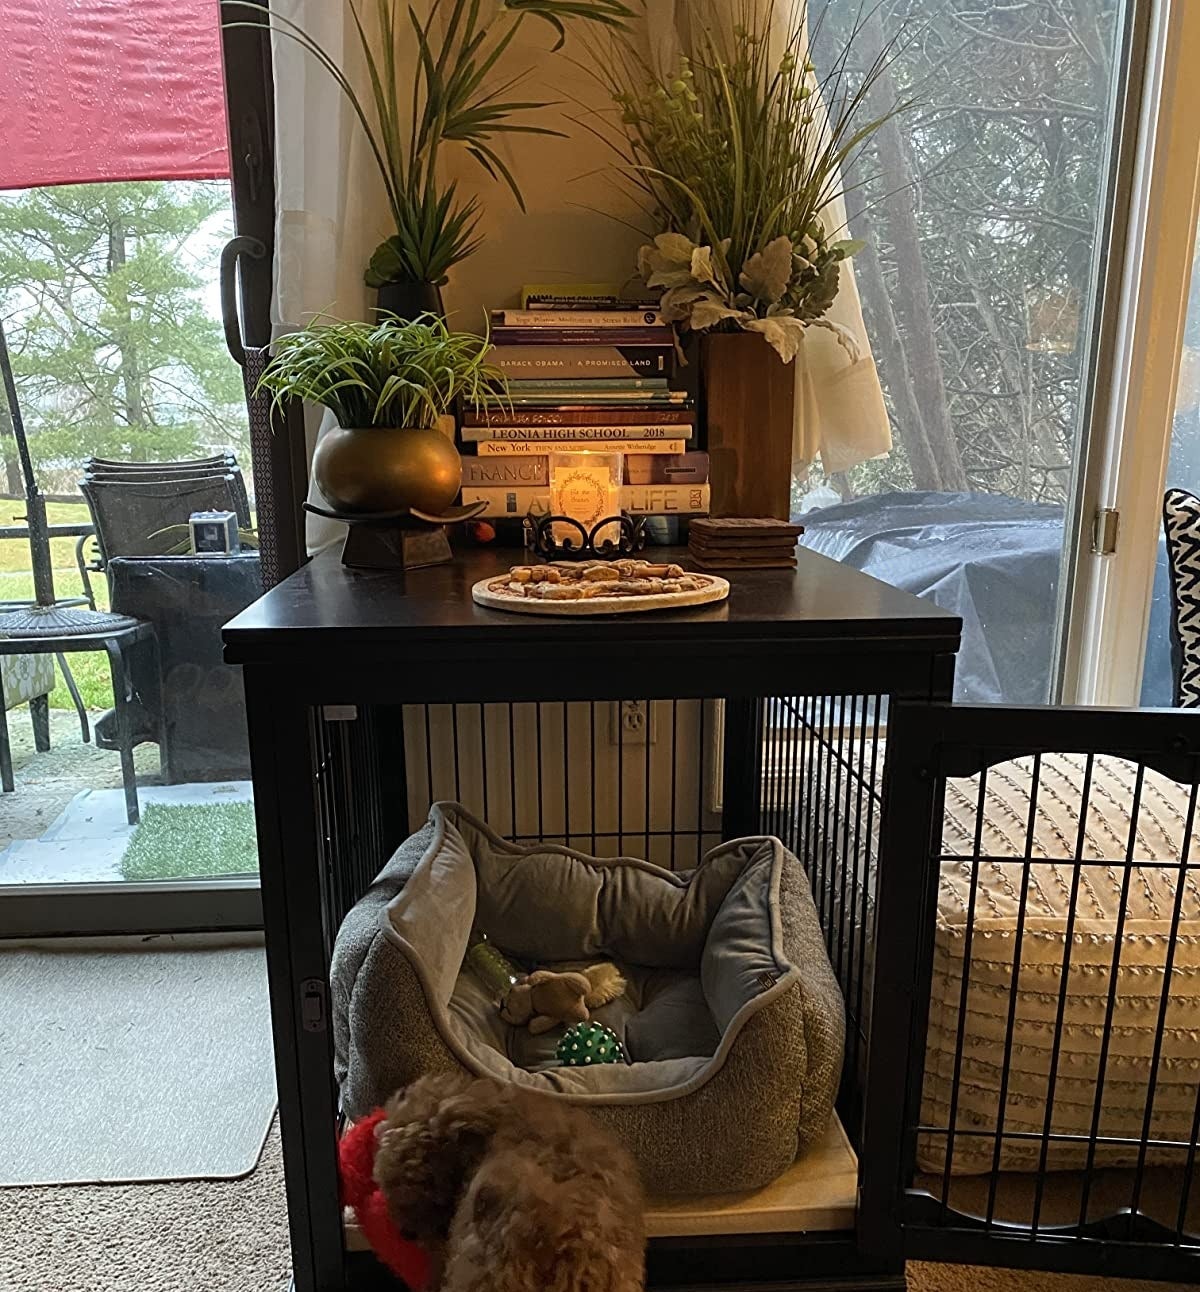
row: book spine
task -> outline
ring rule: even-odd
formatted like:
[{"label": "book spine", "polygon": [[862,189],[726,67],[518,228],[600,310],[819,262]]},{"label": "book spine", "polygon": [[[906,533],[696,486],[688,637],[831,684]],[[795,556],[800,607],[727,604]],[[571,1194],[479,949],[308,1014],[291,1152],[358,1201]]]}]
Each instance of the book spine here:
[{"label": "book spine", "polygon": [[[577,400],[592,396],[611,398],[624,393],[649,394],[670,394],[668,379],[664,377],[617,377],[598,380],[594,378],[575,379],[569,378],[561,379],[549,378],[521,379],[510,384],[509,389],[525,395],[557,394]],[[494,398],[498,400],[503,397],[498,394]]]},{"label": "book spine", "polygon": [[[472,487],[495,485],[548,485],[549,451],[562,452],[576,451],[584,446],[519,444],[490,446],[497,452],[484,452],[463,458],[463,485]],[[627,445],[623,462],[623,483],[627,485],[704,484],[709,481],[710,461],[706,451],[687,451],[683,441],[671,441],[642,445]]]},{"label": "book spine", "polygon": [[462,488],[539,486],[545,488],[549,482],[548,456],[543,452],[538,454],[464,457],[462,465]]},{"label": "book spine", "polygon": [[624,480],[626,484],[644,486],[669,484],[684,485],[705,484],[709,481],[710,462],[708,452],[698,451],[680,451],[672,455],[634,452],[626,454],[624,460]]},{"label": "book spine", "polygon": [[558,329],[595,329],[662,328],[667,326],[657,308],[641,309],[635,306],[628,308],[587,309],[581,308],[500,309],[491,312],[491,324],[498,328],[530,328],[552,332]]},{"label": "book spine", "polygon": [[540,440],[486,440],[476,442],[477,456],[484,458],[508,458],[535,455],[544,455],[549,452],[570,452],[601,451],[640,455],[679,455],[686,451],[688,441],[682,437],[660,440],[624,440],[599,442],[583,440],[550,441]]},{"label": "book spine", "polygon": [[602,396],[590,395],[576,402],[563,393],[547,393],[529,396],[513,392],[504,400],[488,406],[498,412],[513,409],[553,410],[565,407],[591,410],[589,421],[606,420],[608,411],[643,409],[655,411],[663,410],[694,409],[694,403],[685,396],[654,392],[629,392],[606,399]]},{"label": "book spine", "polygon": [[670,335],[657,326],[631,326],[627,324],[622,327],[593,327],[505,326],[493,327],[489,337],[494,345],[502,347],[515,345],[530,346],[617,346],[624,347],[663,346]]},{"label": "book spine", "polygon": [[[620,490],[621,508],[633,515],[707,515],[710,502],[710,485],[706,484],[623,485]],[[482,501],[488,505],[482,515],[489,517],[520,517],[530,514],[547,514],[549,507],[549,493],[539,486],[500,486],[464,487],[462,494],[463,506]]]},{"label": "book spine", "polygon": [[674,369],[675,351],[672,345],[613,346],[599,345],[515,345],[492,346],[487,361],[511,379],[593,379],[651,377],[670,377]]},{"label": "book spine", "polygon": [[561,283],[536,283],[524,284],[521,289],[522,308],[529,308],[532,302],[583,302],[593,309],[596,301],[606,303],[620,300],[620,284],[611,282],[589,283],[571,282]]},{"label": "book spine", "polygon": [[707,515],[710,507],[710,486],[706,483],[694,484],[668,483],[648,485],[623,485],[620,491],[621,501],[623,509],[634,515]]},{"label": "book spine", "polygon": [[647,310],[660,308],[660,297],[649,296],[636,300],[612,294],[604,296],[564,296],[543,293],[524,297],[522,309],[531,312],[574,312],[621,311],[630,309]]},{"label": "book spine", "polygon": [[609,407],[561,406],[498,408],[491,410],[467,409],[461,420],[464,427],[487,427],[498,425],[513,427],[585,426],[600,423],[612,427],[635,425],[694,426],[695,414],[690,408],[663,406]]},{"label": "book spine", "polygon": [[465,426],[460,429],[463,442],[516,441],[548,443],[559,441],[588,441],[594,446],[608,442],[690,439],[692,427],[688,426],[646,423],[638,425],[541,426],[503,425]]}]

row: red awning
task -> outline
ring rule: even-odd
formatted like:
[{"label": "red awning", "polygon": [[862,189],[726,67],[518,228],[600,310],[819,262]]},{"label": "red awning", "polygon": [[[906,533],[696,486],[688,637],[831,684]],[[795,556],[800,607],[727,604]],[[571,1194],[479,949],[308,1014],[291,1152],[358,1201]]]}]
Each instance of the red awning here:
[{"label": "red awning", "polygon": [[0,189],[98,181],[215,178],[229,175],[220,39],[220,0],[0,0]]}]

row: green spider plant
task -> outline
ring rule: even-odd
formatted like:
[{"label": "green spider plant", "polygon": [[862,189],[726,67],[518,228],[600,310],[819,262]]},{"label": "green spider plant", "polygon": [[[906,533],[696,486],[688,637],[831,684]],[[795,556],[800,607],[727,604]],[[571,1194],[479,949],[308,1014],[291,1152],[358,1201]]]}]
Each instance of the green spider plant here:
[{"label": "green spider plant", "polygon": [[807,3],[790,3],[782,34],[772,41],[776,4],[737,0],[689,0],[693,53],[665,71],[655,71],[636,42],[618,34],[609,57],[593,59],[599,78],[618,107],[620,130],[595,130],[618,154],[617,168],[635,202],[660,233],[639,255],[639,268],[648,286],[664,288],[664,316],[688,329],[760,330],[787,360],[794,356],[806,326],[823,322],[838,290],[839,266],[862,245],[837,237],[829,209],[842,192],[842,173],[866,140],[906,104],[895,104],[881,117],[866,113],[876,83],[887,69],[893,46],[867,53],[860,69],[850,63],[870,14],[860,17],[829,72],[819,78],[808,56]]},{"label": "green spider plant", "polygon": [[491,345],[488,336],[452,332],[438,316],[424,315],[409,323],[387,315],[375,324],[317,319],[305,329],[280,337],[274,344],[274,355],[254,391],[272,393],[272,413],[294,398],[327,407],[343,428],[420,428],[433,426],[438,417],[452,410],[457,398],[480,401],[488,390],[504,384],[501,375],[485,363]]},{"label": "green spider plant", "polygon": [[[550,105],[542,100],[510,97],[522,74],[497,83],[492,73],[528,18],[544,22],[556,31],[556,50],[564,44],[568,24],[578,21],[614,30],[621,28],[633,12],[622,0],[433,0],[423,21],[414,7],[394,0],[344,0],[352,17],[365,63],[368,85],[357,87],[333,58],[302,27],[254,0],[224,0],[226,7],[240,6],[268,14],[277,31],[298,43],[336,80],[362,127],[384,183],[396,231],[375,251],[365,276],[369,287],[397,282],[444,284],[448,271],[478,248],[479,198],[460,198],[455,183],[444,183],[439,176],[440,153],[445,144],[464,148],[492,179],[502,179],[523,211],[524,203],[517,182],[495,148],[498,135],[559,135],[563,133],[528,122],[528,114]],[[414,76],[396,59],[403,40],[411,43],[418,57]],[[363,14],[373,7],[378,41],[373,41]]]}]

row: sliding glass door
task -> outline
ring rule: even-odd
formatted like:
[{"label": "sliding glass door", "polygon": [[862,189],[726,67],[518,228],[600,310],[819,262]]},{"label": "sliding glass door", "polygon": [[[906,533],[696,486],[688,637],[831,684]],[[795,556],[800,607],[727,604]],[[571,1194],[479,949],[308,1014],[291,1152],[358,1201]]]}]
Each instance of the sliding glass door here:
[{"label": "sliding glass door", "polygon": [[[226,348],[219,286],[222,250],[239,226],[226,159],[219,10],[207,3],[175,15],[171,60],[190,77],[191,106],[204,101],[207,114],[177,156],[163,153],[172,130],[112,141],[107,157],[88,156],[86,182],[72,183],[78,158],[33,150],[0,159],[0,308],[11,371],[8,398],[0,399],[0,652],[4,720],[0,743],[0,936],[249,927],[260,923],[255,834],[241,677],[222,662],[221,626],[263,590],[257,539],[258,500],[270,486],[254,477],[242,376]],[[188,517],[203,510],[233,515],[230,551],[194,556]],[[64,18],[60,42],[97,38]],[[10,177],[39,169],[41,183],[16,189]],[[105,57],[135,57],[115,33]],[[263,75],[253,57],[239,78],[244,87]],[[72,64],[91,66],[81,45]],[[241,140],[239,171],[251,153]],[[66,99],[50,110],[74,111]]]},{"label": "sliding glass door", "polygon": [[[892,426],[892,453],[832,476],[815,467],[796,480],[795,502],[807,525],[806,544],[951,608],[965,620],[955,697],[975,702],[1046,703],[1058,692],[1057,646],[1079,542],[1077,516],[1098,376],[1098,322],[1120,267],[1111,252],[1122,236],[1121,138],[1138,111],[1137,24],[1132,0],[976,0],[887,0],[864,7],[855,0],[819,0],[811,6],[814,56],[819,72],[834,72],[833,111],[839,94],[852,93],[865,63],[881,57],[888,68],[872,89],[872,115],[905,106],[885,123],[846,176],[850,234],[866,242],[852,264]],[[839,69],[837,54],[853,31],[856,54]]]}]

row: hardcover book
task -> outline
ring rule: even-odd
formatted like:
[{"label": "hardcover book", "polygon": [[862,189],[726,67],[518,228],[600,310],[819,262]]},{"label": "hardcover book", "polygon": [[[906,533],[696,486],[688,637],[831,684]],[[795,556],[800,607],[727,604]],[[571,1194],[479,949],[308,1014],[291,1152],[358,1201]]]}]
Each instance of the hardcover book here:
[{"label": "hardcover book", "polygon": [[592,327],[500,326],[492,328],[491,339],[496,346],[529,345],[562,346],[663,346],[669,343],[670,334],[655,326],[636,326],[628,325],[621,327]]},{"label": "hardcover book", "polygon": [[629,485],[696,484],[706,484],[709,478],[710,462],[708,453],[696,450],[669,454],[634,452],[627,452],[624,458],[624,482]]},{"label": "hardcover book", "polygon": [[584,426],[602,424],[610,426],[646,425],[693,426],[695,415],[690,407],[678,404],[655,406],[639,405],[631,407],[585,404],[560,404],[541,407],[487,408],[469,408],[463,413],[463,427],[504,425],[512,427],[562,426]]},{"label": "hardcover book", "polygon": [[635,305],[630,307],[601,309],[575,308],[500,309],[491,311],[491,322],[494,327],[533,328],[551,330],[558,328],[627,328],[633,326],[662,328],[667,326],[657,308],[643,308]]},{"label": "hardcover book", "polygon": [[[574,400],[594,393],[608,398],[621,393],[667,393],[671,390],[666,377],[627,377],[623,378],[585,378],[581,379],[533,378],[520,379],[510,384],[510,388],[529,395],[555,394]],[[498,400],[503,397],[498,394],[494,397]]]},{"label": "hardcover book", "polygon": [[646,422],[642,424],[612,425],[540,425],[536,426],[488,424],[462,426],[461,435],[464,442],[506,441],[520,441],[550,443],[558,441],[588,441],[598,444],[608,441],[690,439],[692,427],[685,425]]},{"label": "hardcover book", "polygon": [[544,488],[549,484],[548,455],[542,454],[464,457],[462,463],[462,484],[464,488],[487,487],[539,486]]},{"label": "hardcover book", "polygon": [[530,308],[533,302],[579,302],[590,307],[597,300],[608,302],[618,300],[620,296],[620,284],[616,283],[533,283],[523,285],[521,289],[522,308]]},{"label": "hardcover book", "polygon": [[546,453],[552,449],[557,452],[577,452],[598,451],[645,455],[679,455],[686,451],[688,441],[682,437],[659,440],[621,440],[600,442],[584,440],[549,441],[541,440],[486,440],[477,442],[477,454],[481,457],[527,457]]},{"label": "hardcover book", "polygon": [[670,377],[674,370],[675,352],[673,345],[667,344],[621,346],[598,344],[594,345],[504,345],[491,347],[487,361],[511,379],[531,378],[535,379],[558,378],[578,379],[597,378]]},{"label": "hardcover book", "polygon": [[[623,483],[637,485],[670,484],[703,484],[709,481],[709,456],[704,451],[685,451],[682,441],[672,441],[644,445],[604,445],[604,451],[623,453]],[[549,448],[556,452],[578,452],[586,446],[521,444],[500,446],[502,453],[484,453],[463,459],[463,486],[546,484],[548,480]]]},{"label": "hardcover book", "polygon": [[[622,485],[619,492],[621,508],[633,515],[703,515],[707,513],[710,501],[710,485],[703,484]],[[483,515],[489,517],[520,517],[530,514],[547,514],[549,506],[549,491],[539,486],[499,486],[463,487],[462,501],[465,506],[480,501],[488,503]]]},{"label": "hardcover book", "polygon": [[554,309],[572,309],[624,308],[640,304],[655,309],[658,304],[657,298],[649,295],[637,298],[626,298],[621,295],[621,286],[617,283],[574,283],[540,284],[525,284],[521,290],[521,304],[523,309],[549,308]]}]

